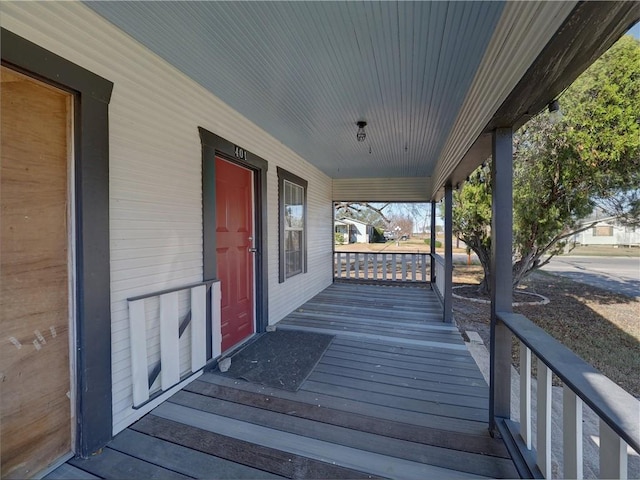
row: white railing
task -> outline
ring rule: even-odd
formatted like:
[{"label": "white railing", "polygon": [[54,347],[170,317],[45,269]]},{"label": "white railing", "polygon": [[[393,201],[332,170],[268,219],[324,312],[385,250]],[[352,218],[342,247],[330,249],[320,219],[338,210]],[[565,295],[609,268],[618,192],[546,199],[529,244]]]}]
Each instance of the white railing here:
[{"label": "white railing", "polygon": [[[219,282],[209,281],[131,298],[128,298],[133,397],[133,408],[139,408],[203,368],[207,360],[206,332],[208,291],[211,305],[219,308],[211,308],[213,336],[212,351],[213,357],[219,354],[220,343],[219,332],[214,326],[219,323],[220,287]],[[159,359],[154,362],[153,352],[159,348]],[[151,391],[159,376],[160,382],[159,388]],[[190,332],[190,339],[181,339],[186,331]],[[181,364],[186,357],[187,368],[185,372]],[[179,312],[181,308],[187,311],[182,318]],[[157,336],[159,330],[159,342]]]},{"label": "white railing", "polygon": [[443,257],[437,254],[433,254],[433,259],[435,270],[435,291],[437,292],[441,299],[444,298],[445,284],[445,261]]},{"label": "white railing", "polygon": [[428,268],[430,255],[426,253],[389,253],[367,252],[345,252],[335,251],[334,256],[334,279],[353,279],[379,281],[404,282],[429,282]]},{"label": "white railing", "polygon": [[[589,406],[599,418],[599,452],[600,478],[627,479],[627,445],[640,454],[640,402],[608,378],[588,364],[525,317],[518,314],[497,312],[498,320],[504,324],[520,342],[520,385],[519,389],[520,417],[519,425],[509,419],[503,419],[502,436],[508,435],[513,439],[521,460],[526,463],[531,475],[536,467],[544,478],[551,478],[552,372],[563,381],[563,398],[559,407],[562,411],[553,413],[562,419],[562,434],[552,440],[562,443],[563,454],[561,478],[583,478],[583,403]],[[535,449],[533,444],[532,425],[532,383],[531,376],[532,358],[537,358],[536,427]]]}]

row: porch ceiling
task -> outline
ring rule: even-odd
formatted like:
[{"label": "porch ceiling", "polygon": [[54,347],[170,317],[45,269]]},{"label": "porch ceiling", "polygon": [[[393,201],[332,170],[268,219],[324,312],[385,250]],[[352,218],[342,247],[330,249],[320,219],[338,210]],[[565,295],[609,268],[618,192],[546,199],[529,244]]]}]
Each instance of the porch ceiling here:
[{"label": "porch ceiling", "polygon": [[[487,148],[471,148],[501,107],[502,119],[515,116],[503,105],[557,31],[573,17],[575,2],[214,2],[91,2],[86,5],[146,46],[331,177],[338,178],[433,177],[424,187],[428,198],[454,177],[463,175],[486,158]],[[548,97],[531,99],[538,110],[561,90],[541,89]],[[357,120],[367,120],[366,142],[356,142]],[[526,103],[515,117],[530,112]]]}]

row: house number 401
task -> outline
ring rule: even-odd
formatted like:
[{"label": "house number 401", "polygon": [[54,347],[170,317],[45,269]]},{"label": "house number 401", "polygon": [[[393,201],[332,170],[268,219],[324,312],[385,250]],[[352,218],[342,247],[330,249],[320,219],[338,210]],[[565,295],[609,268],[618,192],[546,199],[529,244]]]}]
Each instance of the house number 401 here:
[{"label": "house number 401", "polygon": [[244,160],[246,160],[246,152],[243,148],[236,146],[235,147],[235,157]]}]

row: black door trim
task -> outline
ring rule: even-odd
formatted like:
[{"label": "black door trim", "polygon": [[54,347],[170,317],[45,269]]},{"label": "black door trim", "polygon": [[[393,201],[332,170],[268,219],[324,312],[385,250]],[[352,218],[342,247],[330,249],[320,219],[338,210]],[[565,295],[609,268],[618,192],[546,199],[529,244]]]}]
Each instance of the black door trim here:
[{"label": "black door trim", "polygon": [[76,307],[76,422],[77,432],[76,453],[85,457],[103,447],[112,437],[111,319],[110,306],[109,195],[109,158],[108,109],[113,83],[3,28],[0,40],[2,64],[10,68],[74,94],[74,145],[76,233]]},{"label": "black door trim", "polygon": [[[268,259],[267,236],[267,181],[268,161],[199,126],[199,131],[202,147],[202,181],[203,215],[203,281],[215,280],[217,270],[216,259],[215,162],[216,156],[237,164],[255,172],[255,183],[254,187],[255,203],[255,245],[257,249],[255,278],[256,286],[256,333],[265,332],[268,324]],[[211,359],[211,352],[207,351],[208,358]]]}]

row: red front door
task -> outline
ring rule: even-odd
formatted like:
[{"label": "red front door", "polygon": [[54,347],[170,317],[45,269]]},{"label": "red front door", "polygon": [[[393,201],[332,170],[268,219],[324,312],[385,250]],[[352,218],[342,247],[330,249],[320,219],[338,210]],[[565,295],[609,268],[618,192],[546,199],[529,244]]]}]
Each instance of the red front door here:
[{"label": "red front door", "polygon": [[252,172],[240,166],[216,157],[216,243],[217,277],[220,281],[222,297],[221,310],[222,351],[227,350],[243,340],[254,332],[254,265],[253,254],[249,251],[253,246],[253,201]]}]

